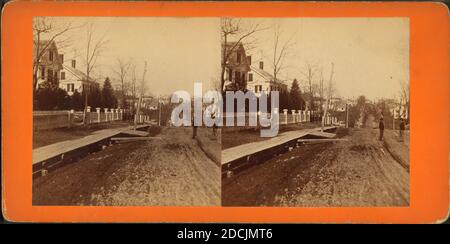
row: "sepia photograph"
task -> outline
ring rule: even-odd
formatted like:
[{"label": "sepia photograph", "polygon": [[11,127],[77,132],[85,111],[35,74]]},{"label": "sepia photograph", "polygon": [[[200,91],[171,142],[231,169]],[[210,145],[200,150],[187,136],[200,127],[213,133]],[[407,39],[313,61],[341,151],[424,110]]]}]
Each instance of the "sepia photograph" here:
[{"label": "sepia photograph", "polygon": [[32,205],[154,206],[220,206],[220,152],[220,134],[215,128],[182,126],[174,127],[170,117],[176,104],[171,102],[171,94],[179,89],[193,95],[194,83],[201,85],[204,90],[216,89],[220,71],[220,18],[118,17],[34,17],[33,22],[33,170]]},{"label": "sepia photograph", "polygon": [[2,212],[5,223],[160,223],[175,223],[168,232],[154,229],[155,234],[176,240],[264,240],[297,233],[282,226],[303,223],[448,223],[449,207],[448,87],[449,7],[439,2],[421,2],[399,3],[265,1],[261,2],[201,1],[164,2],[154,1],[66,1],[62,2],[12,1],[3,5],[1,29],[2,85]]},{"label": "sepia photograph", "polygon": [[404,18],[167,18],[71,17],[35,17],[33,23],[33,205],[160,206],[285,206],[289,207],[380,206],[409,206],[409,20]]},{"label": "sepia photograph", "polygon": [[[278,108],[267,112],[278,117],[278,133],[271,137],[262,137],[260,132],[265,126],[251,126],[248,122],[254,114],[250,112],[240,114],[248,121],[237,126],[223,127],[221,140],[222,194],[222,206],[338,207],[409,206],[410,202],[409,146],[410,142],[409,37],[409,18],[226,18],[221,21],[222,61],[221,83],[223,91],[240,91],[253,93],[256,101],[264,94],[279,94]],[[227,118],[237,112],[227,110]],[[267,113],[258,109],[256,116]]]}]

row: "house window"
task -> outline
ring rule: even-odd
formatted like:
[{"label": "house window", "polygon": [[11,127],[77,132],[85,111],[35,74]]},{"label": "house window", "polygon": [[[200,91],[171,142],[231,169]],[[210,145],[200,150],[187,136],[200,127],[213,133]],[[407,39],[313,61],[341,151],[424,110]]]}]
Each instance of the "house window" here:
[{"label": "house window", "polygon": [[229,82],[230,81],[232,81],[232,71],[229,69],[227,69],[227,74]]},{"label": "house window", "polygon": [[262,71],[264,67],[264,65],[262,61],[261,60],[259,63],[259,67]]},{"label": "house window", "polygon": [[74,92],[74,84],[72,83],[68,84],[67,85],[67,91],[70,92]]},{"label": "house window", "polygon": [[248,81],[253,81],[253,74],[251,73],[249,73]]},{"label": "house window", "polygon": [[48,68],[47,77],[48,81],[52,81],[53,79],[53,70],[49,69]]},{"label": "house window", "polygon": [[53,51],[49,51],[49,60],[52,61],[53,61]]},{"label": "house window", "polygon": [[72,68],[76,68],[76,60],[71,60],[71,64]]},{"label": "house window", "polygon": [[255,87],[255,91],[257,92],[261,92],[262,90],[262,85],[258,85],[256,86]]},{"label": "house window", "polygon": [[41,67],[41,79],[45,79],[45,68],[43,67]]},{"label": "house window", "polygon": [[61,80],[65,80],[65,72],[61,72]]},{"label": "house window", "polygon": [[251,56],[248,56],[247,58],[248,64],[252,65],[251,64],[252,62],[251,61]]},{"label": "house window", "polygon": [[237,53],[237,63],[240,64],[241,62],[241,57],[240,53]]}]

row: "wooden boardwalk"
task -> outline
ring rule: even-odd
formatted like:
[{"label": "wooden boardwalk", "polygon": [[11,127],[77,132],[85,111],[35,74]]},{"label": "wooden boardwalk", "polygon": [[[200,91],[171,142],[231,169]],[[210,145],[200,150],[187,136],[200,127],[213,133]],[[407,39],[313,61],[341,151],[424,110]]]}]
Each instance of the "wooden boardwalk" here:
[{"label": "wooden boardwalk", "polygon": [[[32,153],[33,165],[41,163],[45,161],[65,154],[76,150],[108,139],[112,137],[122,133],[126,133],[131,130],[132,130],[133,126],[128,126],[126,127],[107,129],[97,131],[90,135],[77,139],[59,142],[38,148],[34,149]],[[146,127],[146,125],[138,126],[138,129]],[[144,132],[134,132],[137,134],[141,134]]]},{"label": "wooden boardwalk", "polygon": [[[224,165],[234,161],[257,153],[283,144],[288,142],[302,137],[312,133],[318,134],[321,130],[320,126],[318,128],[298,130],[294,131],[290,131],[282,133],[275,137],[266,140],[249,143],[226,149],[222,151],[221,165]],[[324,127],[324,130],[327,130],[335,128],[334,126]]]}]

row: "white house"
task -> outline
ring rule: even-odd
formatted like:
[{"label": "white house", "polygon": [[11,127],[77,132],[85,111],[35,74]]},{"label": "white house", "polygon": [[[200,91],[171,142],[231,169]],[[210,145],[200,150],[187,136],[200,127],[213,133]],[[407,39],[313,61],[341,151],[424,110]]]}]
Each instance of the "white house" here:
[{"label": "white house", "polygon": [[[258,97],[263,90],[267,95],[271,91],[277,91],[281,92],[283,91],[287,91],[287,86],[284,82],[277,78],[275,81],[273,75],[268,72],[264,70],[264,62],[259,60],[258,66],[251,65],[248,73],[247,82],[247,90],[254,92]],[[251,59],[250,55],[247,59]]]},{"label": "white house", "polygon": [[91,85],[95,84],[95,81],[91,78],[88,79],[86,74],[76,68],[76,60],[70,60],[70,65],[67,64],[63,64],[63,67],[60,73],[60,79],[59,86],[60,88],[65,90],[71,96],[76,90],[80,93],[82,92],[84,87],[87,85],[91,86]]},{"label": "white house", "polygon": [[222,44],[222,49],[225,48],[229,54],[227,61],[226,59],[225,68],[226,74],[225,81],[225,89],[230,91],[245,90],[247,86],[247,73],[250,69],[250,64],[247,58],[245,49],[242,43],[238,42],[239,43],[233,42],[227,42],[226,44]]},{"label": "white house", "polygon": [[44,82],[48,82],[57,86],[60,78],[59,75],[61,68],[62,70],[62,65],[64,57],[63,54],[60,54],[56,45],[56,41],[41,40],[39,43],[33,42],[33,60],[35,60],[36,54],[36,49],[37,49],[36,45],[39,45],[40,54],[40,58],[38,62],[37,69],[37,82],[38,88],[42,86]]}]

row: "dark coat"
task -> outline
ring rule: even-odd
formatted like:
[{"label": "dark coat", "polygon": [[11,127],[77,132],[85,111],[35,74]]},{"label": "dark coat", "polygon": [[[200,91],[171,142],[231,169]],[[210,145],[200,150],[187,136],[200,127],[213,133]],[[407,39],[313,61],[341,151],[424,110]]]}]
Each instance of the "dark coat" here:
[{"label": "dark coat", "polygon": [[384,130],[384,121],[382,120],[380,120],[379,124],[379,128],[380,130]]}]

